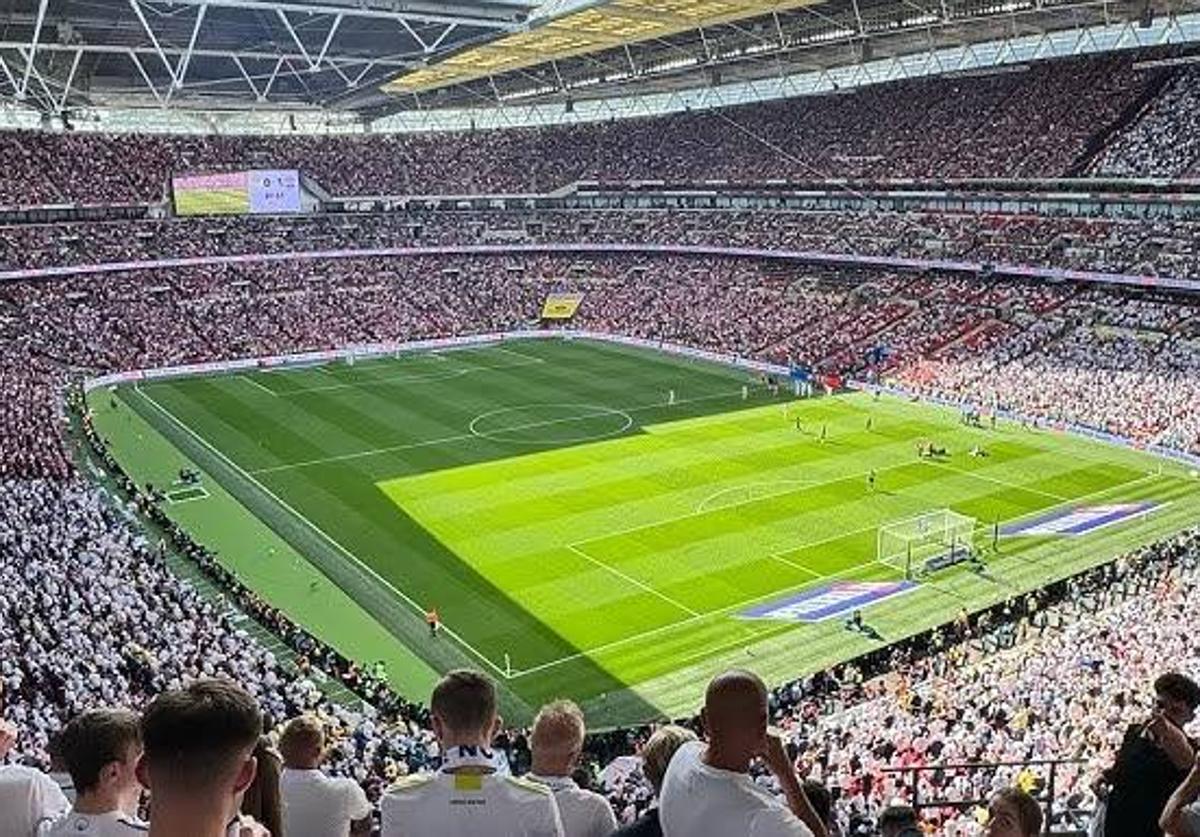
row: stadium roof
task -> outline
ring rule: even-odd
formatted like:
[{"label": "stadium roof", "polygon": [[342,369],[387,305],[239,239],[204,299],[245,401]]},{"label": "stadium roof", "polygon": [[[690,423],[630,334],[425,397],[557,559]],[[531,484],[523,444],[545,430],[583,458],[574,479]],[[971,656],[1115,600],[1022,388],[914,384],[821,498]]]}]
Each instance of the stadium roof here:
[{"label": "stadium roof", "polygon": [[[0,99],[52,115],[85,109],[152,109],[159,113],[265,110],[364,122],[388,115],[448,113],[556,103],[570,111],[577,103],[720,87],[738,83],[776,80],[985,43],[1002,53],[1006,42],[1129,22],[1196,17],[1200,0],[544,0],[4,0],[0,0]],[[1036,57],[1081,51],[1060,40]],[[1192,40],[1195,27],[1176,27],[1171,41]]]}]

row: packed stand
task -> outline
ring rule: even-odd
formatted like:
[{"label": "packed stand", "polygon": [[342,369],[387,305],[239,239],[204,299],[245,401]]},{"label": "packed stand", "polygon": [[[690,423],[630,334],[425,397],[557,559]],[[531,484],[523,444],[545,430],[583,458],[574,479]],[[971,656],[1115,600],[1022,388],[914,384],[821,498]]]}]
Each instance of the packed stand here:
[{"label": "packed stand", "polygon": [[299,169],[338,196],[544,193],[578,180],[617,182],[637,180],[760,182],[773,179],[809,182],[831,178],[1021,178],[1062,176],[1087,151],[1089,139],[1126,113],[1165,71],[1136,68],[1133,54],[1109,54],[1028,64],[1015,71],[976,77],[934,77],[865,87],[843,94],[810,97],[604,123],[452,133],[348,136],[204,137],[28,132],[0,134],[0,157],[15,165],[0,181],[0,207],[68,203],[83,205],[163,201],[172,173],[254,168]]},{"label": "packed stand", "polygon": [[227,219],[221,218],[93,222],[0,226],[0,270],[56,268],[172,258],[196,258],[409,247],[547,245],[636,245],[744,247],[866,257],[881,256],[1002,266],[1048,268],[1200,279],[1200,228],[1187,220],[1086,218],[963,212],[648,210],[410,211],[394,213]]},{"label": "packed stand", "polygon": [[1179,72],[1163,92],[1148,105],[1137,121],[1116,136],[1092,163],[1089,171],[1095,176],[1142,178],[1192,178],[1200,176],[1200,132],[1196,127],[1200,122],[1200,68],[1193,66]]}]

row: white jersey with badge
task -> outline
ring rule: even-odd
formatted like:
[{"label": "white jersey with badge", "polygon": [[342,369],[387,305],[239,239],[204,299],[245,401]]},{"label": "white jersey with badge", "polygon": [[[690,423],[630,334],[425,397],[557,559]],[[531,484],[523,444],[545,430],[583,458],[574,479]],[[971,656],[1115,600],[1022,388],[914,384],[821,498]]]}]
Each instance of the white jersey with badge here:
[{"label": "white jersey with badge", "polygon": [[148,826],[139,820],[121,812],[110,812],[102,814],[83,814],[72,811],[54,823],[43,837],[144,837],[148,832]]},{"label": "white jersey with badge", "polygon": [[462,772],[452,773],[411,775],[391,787],[381,801],[382,837],[497,837],[564,837],[563,825],[551,790],[543,785],[506,775]]}]

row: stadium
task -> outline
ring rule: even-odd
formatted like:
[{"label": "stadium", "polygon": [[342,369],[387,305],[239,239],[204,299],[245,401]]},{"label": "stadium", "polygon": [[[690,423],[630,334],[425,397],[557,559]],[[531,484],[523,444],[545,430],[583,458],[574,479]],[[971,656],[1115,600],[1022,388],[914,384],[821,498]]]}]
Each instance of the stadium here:
[{"label": "stadium", "polygon": [[1200,835],[1200,662],[1193,631],[1200,607],[1200,5],[1099,0],[405,0],[4,0],[0,15],[0,834],[307,835],[885,835]]}]

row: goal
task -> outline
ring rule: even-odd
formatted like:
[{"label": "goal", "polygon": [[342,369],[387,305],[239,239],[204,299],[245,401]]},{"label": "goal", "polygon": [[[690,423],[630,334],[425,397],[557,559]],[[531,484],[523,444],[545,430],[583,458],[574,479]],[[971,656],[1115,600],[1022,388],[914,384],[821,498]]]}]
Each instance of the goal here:
[{"label": "goal", "polygon": [[882,524],[878,531],[877,560],[902,571],[908,580],[975,557],[973,543],[977,519],[948,509],[939,509],[901,520]]}]

